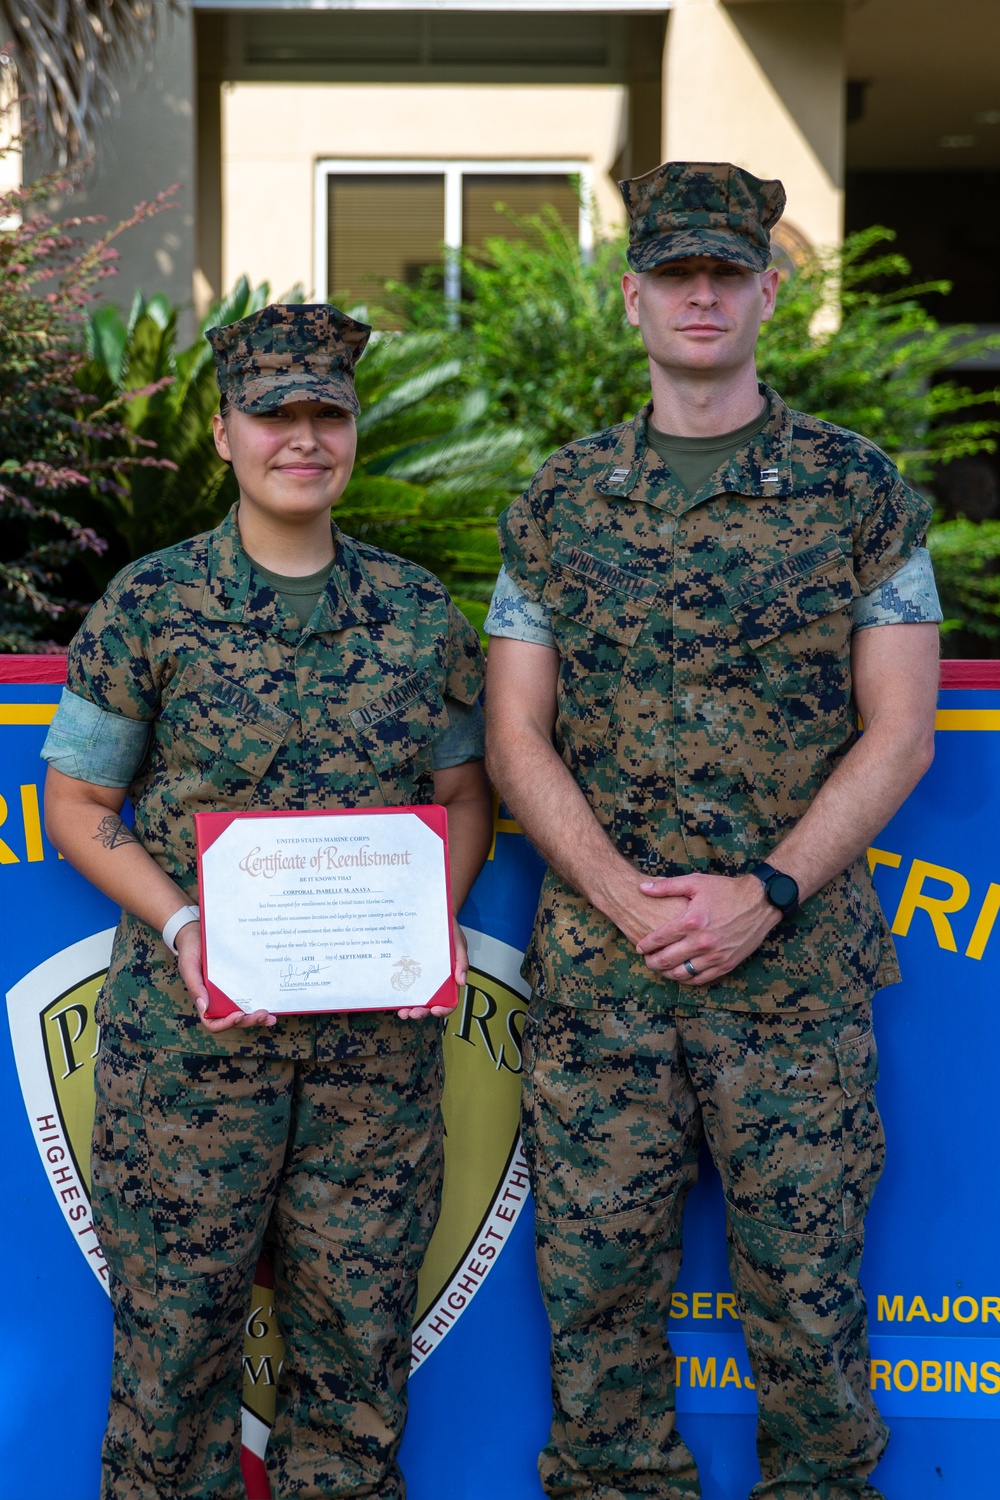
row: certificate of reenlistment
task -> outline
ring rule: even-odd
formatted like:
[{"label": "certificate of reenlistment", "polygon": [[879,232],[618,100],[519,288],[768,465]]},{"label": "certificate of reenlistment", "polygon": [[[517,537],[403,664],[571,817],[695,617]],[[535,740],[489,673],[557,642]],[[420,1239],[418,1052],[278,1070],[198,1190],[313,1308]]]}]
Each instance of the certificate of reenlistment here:
[{"label": "certificate of reenlistment", "polygon": [[456,997],[447,854],[447,819],[444,807],[431,805],[358,811],[200,813],[195,815],[205,982],[210,995],[209,1016],[266,1009],[278,1015],[455,1004]]}]

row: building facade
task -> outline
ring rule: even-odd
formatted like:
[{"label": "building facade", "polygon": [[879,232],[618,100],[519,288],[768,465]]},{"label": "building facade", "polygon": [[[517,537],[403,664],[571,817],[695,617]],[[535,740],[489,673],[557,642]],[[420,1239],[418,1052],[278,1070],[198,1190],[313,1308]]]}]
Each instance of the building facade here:
[{"label": "building facade", "polygon": [[[948,277],[956,286],[943,320],[1000,325],[1000,10],[992,0],[745,0],[463,0],[193,0],[163,22],[154,53],[120,85],[121,105],[78,201],[114,222],[164,186],[178,182],[178,208],[131,232],[123,244],[118,300],[127,304],[135,287],[165,292],[197,316],[243,272],[279,295],[298,283],[309,295],[364,299],[368,274],[414,278],[444,244],[474,244],[511,226],[494,204],[525,213],[548,201],[585,235],[621,216],[615,181],[669,159],[733,160],[763,176],[781,176],[789,192],[782,247],[835,242],[845,230],[879,222],[893,227],[920,277]],[[576,193],[581,186],[591,212],[580,220]]]}]

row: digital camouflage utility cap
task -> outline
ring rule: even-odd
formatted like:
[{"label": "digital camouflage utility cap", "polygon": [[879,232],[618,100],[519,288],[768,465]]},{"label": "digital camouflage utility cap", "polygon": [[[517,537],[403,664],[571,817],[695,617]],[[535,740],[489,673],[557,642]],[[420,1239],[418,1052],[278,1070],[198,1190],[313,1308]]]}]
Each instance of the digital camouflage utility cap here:
[{"label": "digital camouflage utility cap", "polygon": [[209,329],[206,335],[212,347],[220,392],[239,410],[252,415],[274,410],[286,402],[306,400],[335,403],[356,416],[360,410],[354,383],[354,368],[373,330],[327,304],[271,304],[256,313],[225,326]]},{"label": "digital camouflage utility cap", "polygon": [[618,184],[631,222],[627,260],[632,270],[640,273],[672,260],[694,255],[711,256],[739,264],[757,272],[766,270],[770,260],[770,231],[785,209],[786,195],[780,180],[763,180],[729,163],[672,162]]}]

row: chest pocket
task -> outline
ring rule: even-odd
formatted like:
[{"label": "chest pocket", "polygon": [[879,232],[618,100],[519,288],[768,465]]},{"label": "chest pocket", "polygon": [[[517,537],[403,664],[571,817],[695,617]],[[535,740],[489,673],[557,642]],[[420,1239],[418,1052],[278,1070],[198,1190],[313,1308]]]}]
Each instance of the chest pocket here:
[{"label": "chest pocket", "polygon": [[425,803],[433,800],[433,746],[446,727],[447,715],[440,688],[430,669],[423,669],[351,712],[349,718],[364,751],[374,767],[386,804]]},{"label": "chest pocket", "polygon": [[655,580],[636,575],[573,547],[554,551],[542,601],[552,613],[551,623],[560,655],[558,698],[559,720],[557,731],[568,745],[578,737],[597,745],[605,738],[620,687],[626,658],[638,639],[658,589]]},{"label": "chest pocket", "polygon": [[183,669],[170,699],[166,702],[157,724],[156,737],[167,775],[192,783],[191,794],[219,808],[247,806],[293,723],[289,714],[257,697],[240,684],[212,673],[205,665],[195,664]]},{"label": "chest pocket", "polygon": [[848,559],[833,538],[789,557],[770,568],[746,575],[736,585],[724,589],[727,602],[744,640],[755,655],[795,744],[802,746],[826,735],[842,738],[851,702],[850,646],[852,626],[851,604],[859,591]]}]

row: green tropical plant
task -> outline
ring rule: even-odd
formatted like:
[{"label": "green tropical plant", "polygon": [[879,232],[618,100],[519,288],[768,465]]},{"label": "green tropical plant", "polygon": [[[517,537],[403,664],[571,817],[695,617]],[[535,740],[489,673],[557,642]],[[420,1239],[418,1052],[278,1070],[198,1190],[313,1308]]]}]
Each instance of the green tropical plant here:
[{"label": "green tropical plant", "polygon": [[48,177],[0,196],[0,220],[8,224],[0,239],[0,651],[53,651],[71,634],[82,607],[71,597],[81,586],[79,563],[98,558],[106,545],[84,513],[90,489],[115,490],[129,466],[156,467],[160,462],[152,453],[128,451],[118,416],[92,398],[82,402],[77,381],[86,357],[80,346],[84,311],[102,280],[114,272],[115,236],[166,205],[167,194],[137,208],[131,219],[87,244],[79,232],[94,220],[69,219],[53,224],[43,206],[73,184]]},{"label": "green tropical plant", "polygon": [[408,334],[375,334],[355,373],[361,413],[358,419],[358,451],[353,477],[335,513],[339,526],[358,538],[417,561],[439,576],[471,621],[481,629],[500,562],[496,536],[496,515],[531,470],[523,433],[518,427],[488,420],[489,399],[483,388],[470,389],[448,331],[437,329]]},{"label": "green tropical plant", "polygon": [[136,456],[156,452],[164,465],[155,470],[137,465],[126,471],[121,484],[94,487],[86,518],[112,538],[101,584],[125,562],[213,526],[237,494],[231,472],[217,454],[212,435],[212,416],[219,406],[211,348],[204,336],[205,328],[226,324],[262,308],[270,297],[266,282],[253,290],[243,276],[229,294],[209,310],[191,347],[177,349],[177,311],[162,294],[148,298],[138,291],[127,315],[108,302],[90,313],[86,327],[87,360],[78,377],[78,386],[104,409],[120,412],[123,429],[117,440],[118,451]]},{"label": "green tropical plant", "polygon": [[[1000,520],[975,521],[959,516],[932,524],[927,539],[933,562],[945,622],[942,627],[944,655],[996,655],[1000,646]],[[956,652],[952,637],[959,646]]]},{"label": "green tropical plant", "polygon": [[[626,269],[622,236],[598,237],[590,252],[581,249],[578,236],[551,207],[531,216],[510,216],[518,238],[489,238],[482,254],[467,252],[462,257],[463,298],[452,337],[459,352],[469,361],[475,380],[490,393],[494,414],[529,431],[542,454],[585,434],[630,418],[648,397],[647,361],[637,331],[627,323],[621,294],[621,272]],[[447,307],[439,289],[444,281],[441,267],[430,267],[415,287],[386,283],[386,299],[408,328],[447,327],[456,322],[456,311]]]},{"label": "green tropical plant", "polygon": [[[997,406],[1000,390],[977,395],[957,380],[942,375],[960,352],[965,361],[999,348],[998,336],[976,337],[969,327],[942,327],[926,308],[924,297],[948,294],[948,282],[909,283],[910,265],[903,256],[880,249],[895,236],[887,229],[876,227],[849,237],[839,250],[816,252],[783,285],[775,318],[763,331],[760,349],[761,374],[794,406],[870,436],[889,453],[910,483],[933,485],[935,473],[953,460],[995,449],[1000,423],[986,408]],[[939,512],[927,535],[945,616],[944,651],[952,650],[951,635],[961,651],[992,654],[1000,643],[1000,523],[945,516]],[[839,321],[830,320],[830,308],[839,308]]]},{"label": "green tropical plant", "polygon": [[940,325],[922,299],[950,291],[949,282],[910,283],[910,265],[902,255],[878,249],[895,238],[891,230],[875,227],[849,236],[841,247],[815,252],[783,282],[774,319],[763,328],[758,353],[760,374],[790,405],[871,437],[886,451],[911,483],[929,482],[938,467],[960,457],[994,448],[1000,424],[995,415],[969,415],[974,408],[998,404],[1000,390],[979,396],[954,379],[940,377],[960,352],[965,360],[1000,348],[1000,336],[975,337],[972,327]]}]

